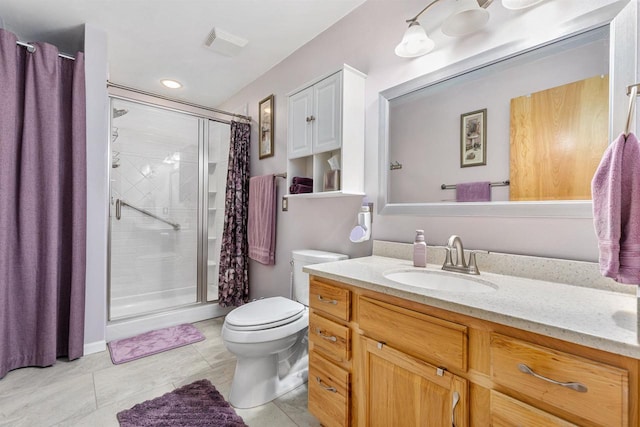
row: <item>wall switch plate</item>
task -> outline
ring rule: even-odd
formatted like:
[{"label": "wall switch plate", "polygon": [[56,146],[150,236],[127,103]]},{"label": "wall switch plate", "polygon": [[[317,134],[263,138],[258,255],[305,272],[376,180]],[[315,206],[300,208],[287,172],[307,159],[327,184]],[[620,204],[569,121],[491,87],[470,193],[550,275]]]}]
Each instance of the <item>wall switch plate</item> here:
[{"label": "wall switch plate", "polygon": [[288,198],[287,198],[283,196],[282,199],[282,211],[286,212],[287,210],[288,212]]}]

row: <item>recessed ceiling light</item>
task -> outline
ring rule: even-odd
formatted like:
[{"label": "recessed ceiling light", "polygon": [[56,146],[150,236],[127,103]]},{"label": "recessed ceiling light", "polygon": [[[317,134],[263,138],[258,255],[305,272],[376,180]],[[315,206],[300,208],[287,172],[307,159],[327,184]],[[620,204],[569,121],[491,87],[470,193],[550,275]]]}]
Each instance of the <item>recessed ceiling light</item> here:
[{"label": "recessed ceiling light", "polygon": [[177,89],[182,87],[182,84],[179,82],[174,80],[168,79],[164,79],[160,81],[165,87],[173,89]]}]

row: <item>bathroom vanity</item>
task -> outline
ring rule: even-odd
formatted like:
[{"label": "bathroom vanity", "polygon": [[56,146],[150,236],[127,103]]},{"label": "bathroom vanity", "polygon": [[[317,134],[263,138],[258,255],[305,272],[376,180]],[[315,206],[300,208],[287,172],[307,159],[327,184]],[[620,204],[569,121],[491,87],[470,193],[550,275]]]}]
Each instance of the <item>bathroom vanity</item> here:
[{"label": "bathroom vanity", "polygon": [[[639,369],[640,349],[636,336],[636,298],[632,291],[598,278],[588,279],[598,269],[596,264],[540,259],[547,275],[557,281],[564,276],[605,285],[595,288],[483,271],[479,278],[492,285],[489,289],[471,292],[434,290],[392,281],[387,278],[389,272],[421,270],[427,274],[443,274],[431,259],[427,269],[415,269],[409,260],[375,256],[304,267],[310,275],[310,321],[309,410],[326,426],[494,426],[637,426],[639,422]],[[528,270],[505,254],[479,255],[479,266],[496,264],[496,269],[511,269],[517,274]],[[521,257],[525,264],[533,257]]]}]

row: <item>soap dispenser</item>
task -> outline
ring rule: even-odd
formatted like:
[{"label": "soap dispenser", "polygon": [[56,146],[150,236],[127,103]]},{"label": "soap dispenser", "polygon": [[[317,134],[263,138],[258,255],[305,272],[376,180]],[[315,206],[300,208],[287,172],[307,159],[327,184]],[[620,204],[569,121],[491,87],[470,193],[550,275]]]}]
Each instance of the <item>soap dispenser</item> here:
[{"label": "soap dispenser", "polygon": [[424,230],[416,229],[416,235],[415,240],[413,246],[413,263],[415,267],[426,267],[427,253],[427,249],[425,240],[424,235]]}]

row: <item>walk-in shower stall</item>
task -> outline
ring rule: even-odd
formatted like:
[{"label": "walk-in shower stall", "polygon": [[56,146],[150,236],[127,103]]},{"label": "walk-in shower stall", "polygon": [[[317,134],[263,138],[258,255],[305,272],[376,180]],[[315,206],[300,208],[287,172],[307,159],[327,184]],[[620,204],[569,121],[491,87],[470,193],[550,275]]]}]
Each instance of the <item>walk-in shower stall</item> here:
[{"label": "walk-in shower stall", "polygon": [[114,321],[152,315],[180,308],[204,304],[217,300],[218,261],[224,216],[224,198],[230,125],[226,123],[183,112],[122,98],[111,97],[111,133],[109,275],[109,320]]}]

